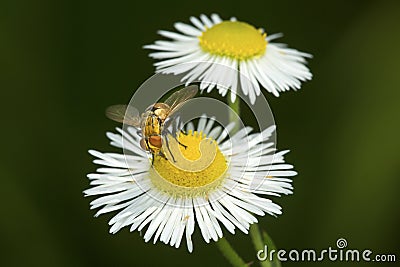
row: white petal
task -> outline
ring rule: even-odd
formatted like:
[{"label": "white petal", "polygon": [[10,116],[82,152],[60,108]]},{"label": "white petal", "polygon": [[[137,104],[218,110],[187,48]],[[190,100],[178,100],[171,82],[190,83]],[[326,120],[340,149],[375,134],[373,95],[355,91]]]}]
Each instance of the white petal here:
[{"label": "white petal", "polygon": [[192,17],[191,15],[190,20],[196,27],[202,31],[206,30],[205,29],[205,25],[202,23],[201,22],[199,19],[193,16]]},{"label": "white petal", "polygon": [[214,24],[218,24],[222,22],[222,20],[219,15],[214,13],[214,14],[211,15],[211,18]]},{"label": "white petal", "polygon": [[201,35],[202,32],[199,30],[189,25],[182,23],[178,22],[174,24],[174,26],[176,29],[184,34],[193,36],[197,36]]},{"label": "white petal", "polygon": [[161,30],[157,32],[162,36],[175,40],[180,41],[192,41],[193,39],[193,37],[191,37],[180,34],[173,32]]},{"label": "white petal", "polygon": [[200,18],[205,25],[209,28],[210,28],[214,25],[213,24],[206,15],[202,14],[201,13]]}]

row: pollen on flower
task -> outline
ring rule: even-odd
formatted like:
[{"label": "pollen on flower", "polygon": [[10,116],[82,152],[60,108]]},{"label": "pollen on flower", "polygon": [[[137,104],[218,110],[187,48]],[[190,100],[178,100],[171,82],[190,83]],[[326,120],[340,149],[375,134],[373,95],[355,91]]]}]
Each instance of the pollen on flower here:
[{"label": "pollen on flower", "polygon": [[261,56],[265,53],[267,43],[266,39],[266,34],[251,25],[244,22],[234,21],[224,21],[205,30],[199,38],[199,44],[203,50],[209,53],[232,58],[239,60],[245,60]]},{"label": "pollen on flower", "polygon": [[[187,146],[186,149],[182,146],[178,146],[181,154],[189,163],[185,168],[178,168],[176,164],[159,156],[155,156],[152,169],[150,171],[150,177],[154,185],[163,191],[173,195],[186,195],[190,196],[202,194],[206,195],[208,191],[218,187],[221,183],[227,168],[227,163],[225,158],[219,149],[215,141],[213,145],[207,146],[201,148],[201,142],[205,140],[209,140],[203,133],[189,131],[187,134],[181,133],[178,137],[179,142]],[[204,162],[200,158],[206,158],[205,162],[209,162],[205,168],[201,167]]]}]

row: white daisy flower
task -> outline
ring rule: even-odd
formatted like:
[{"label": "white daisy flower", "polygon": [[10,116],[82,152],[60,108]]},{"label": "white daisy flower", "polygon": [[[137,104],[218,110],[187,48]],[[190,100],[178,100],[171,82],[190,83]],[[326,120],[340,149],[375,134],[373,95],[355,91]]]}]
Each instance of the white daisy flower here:
[{"label": "white daisy flower", "polygon": [[[189,252],[193,251],[192,236],[197,224],[204,239],[208,243],[212,240],[216,241],[223,236],[222,226],[233,234],[236,228],[247,234],[250,226],[258,221],[255,215],[262,216],[266,214],[275,215],[281,214],[281,207],[266,197],[292,193],[291,176],[296,175],[292,165],[284,163],[284,156],[288,151],[275,152],[274,143],[269,140],[275,129],[275,125],[259,133],[251,133],[251,127],[243,128],[229,138],[229,133],[235,127],[233,122],[224,129],[220,126],[213,127],[215,121],[204,116],[199,119],[197,128],[191,122],[185,127],[187,134],[181,133],[178,140],[186,145],[187,149],[182,149],[182,154],[189,159],[194,160],[200,156],[198,148],[201,141],[208,137],[214,140],[216,153],[212,163],[204,170],[193,172],[179,169],[160,156],[156,156],[152,165],[149,155],[140,148],[140,137],[134,127],[128,127],[124,130],[117,128],[118,134],[106,133],[113,146],[123,149],[131,154],[103,153],[92,150],[88,152],[96,157],[94,163],[102,165],[96,172],[88,175],[92,188],[85,190],[84,195],[99,197],[91,202],[91,209],[100,208],[95,216],[114,211],[119,211],[109,222],[111,233],[115,233],[125,226],[130,226],[130,231],[141,231],[146,227],[143,239],[147,242],[153,239],[154,244],[158,240],[178,248],[185,237]],[[258,187],[253,186],[258,179]]]},{"label": "white daisy flower", "polygon": [[195,17],[190,17],[191,25],[179,22],[173,24],[180,33],[162,30],[158,32],[161,36],[171,39],[171,41],[157,41],[153,44],[144,46],[146,48],[158,51],[150,54],[152,58],[160,60],[154,64],[157,72],[168,74],[184,74],[182,80],[188,84],[194,81],[201,81],[200,89],[210,92],[215,86],[223,97],[231,88],[231,102],[235,101],[238,86],[242,88],[244,94],[249,96],[251,103],[254,104],[256,97],[261,93],[259,84],[269,92],[277,96],[283,91],[300,89],[302,81],[310,80],[312,75],[309,69],[305,66],[306,60],[311,55],[287,47],[283,44],[270,42],[275,39],[281,37],[281,33],[267,36],[263,29],[257,29],[248,23],[237,21],[233,18],[229,21],[224,21],[216,14],[212,14],[211,19],[202,14],[199,19]]}]

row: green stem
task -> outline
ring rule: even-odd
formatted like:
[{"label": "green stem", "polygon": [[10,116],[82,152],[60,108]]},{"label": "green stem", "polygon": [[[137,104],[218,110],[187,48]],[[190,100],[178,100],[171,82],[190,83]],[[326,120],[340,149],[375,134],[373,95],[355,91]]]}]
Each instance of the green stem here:
[{"label": "green stem", "polygon": [[[268,251],[274,250],[276,251],[277,249],[271,237],[268,235],[266,231],[262,231],[262,233],[263,239],[268,248]],[[281,264],[278,258],[276,257],[274,257],[272,262],[271,265],[273,267],[281,267]],[[268,261],[270,260],[268,259],[267,259]]]},{"label": "green stem", "polygon": [[215,243],[221,252],[229,262],[230,262],[232,266],[237,267],[242,267],[247,266],[247,265],[237,253],[225,238],[224,237],[220,239]]},{"label": "green stem", "polygon": [[[264,242],[261,235],[259,228],[257,224],[251,224],[249,232],[253,243],[254,249],[255,247],[256,252],[260,250],[264,250],[265,243]],[[260,261],[260,265],[263,267],[271,267],[271,263],[268,258],[264,261]]]},{"label": "green stem", "polygon": [[[248,266],[238,254],[224,237],[220,239],[216,242],[217,246],[226,259],[229,261],[232,266],[237,267],[241,267]],[[232,103],[229,98],[227,99],[229,107],[230,107],[229,114],[229,121],[235,123],[235,127],[233,128],[232,133],[238,132],[239,128],[240,105],[240,100],[236,98],[236,101]]]},{"label": "green stem", "polygon": [[234,133],[238,131],[240,126],[239,124],[240,114],[240,99],[237,97],[235,101],[236,102],[231,102],[231,100],[230,99],[226,100],[228,101],[228,104],[231,109],[230,111],[229,109],[229,121],[231,122],[235,122],[235,126],[233,130],[232,129],[232,133]]},{"label": "green stem", "polygon": [[[276,248],[272,240],[264,230],[262,236],[259,228],[257,224],[252,224],[249,231],[256,253],[260,250],[264,250],[266,244],[269,249],[276,249]],[[239,256],[233,249],[225,239],[221,239],[218,243],[217,241],[218,246],[226,258],[231,262],[233,266],[243,266],[244,264],[243,260]],[[227,99],[230,109],[229,114],[229,118],[230,122],[235,122],[235,126],[232,131],[233,134],[238,131],[240,126],[239,122],[240,118],[240,99],[236,98],[235,102],[231,102],[230,99]],[[280,267],[281,265],[278,259],[275,257],[271,263],[269,257],[264,261],[260,261],[260,265],[263,267]],[[231,251],[231,253],[224,252],[222,247],[224,247],[227,246]],[[234,258],[236,257],[240,260],[239,265],[234,265]]]}]

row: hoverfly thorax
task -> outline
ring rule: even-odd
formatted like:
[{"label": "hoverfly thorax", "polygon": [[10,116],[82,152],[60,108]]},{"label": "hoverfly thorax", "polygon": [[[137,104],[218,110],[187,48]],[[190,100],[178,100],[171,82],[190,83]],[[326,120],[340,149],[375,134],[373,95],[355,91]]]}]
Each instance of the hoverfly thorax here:
[{"label": "hoverfly thorax", "polygon": [[165,121],[170,111],[170,107],[168,104],[162,103],[156,103],[153,105],[149,106],[146,110],[146,111],[150,111],[156,115],[161,121]]}]

